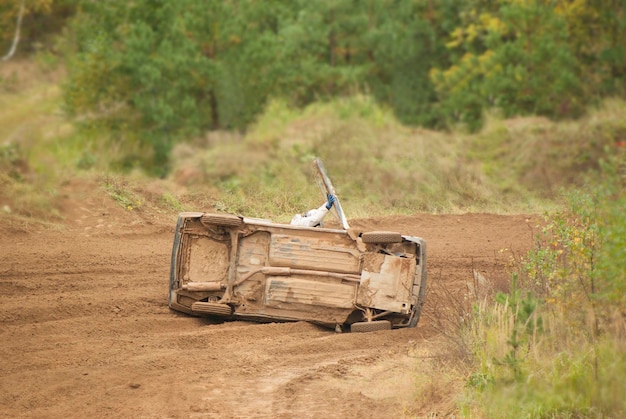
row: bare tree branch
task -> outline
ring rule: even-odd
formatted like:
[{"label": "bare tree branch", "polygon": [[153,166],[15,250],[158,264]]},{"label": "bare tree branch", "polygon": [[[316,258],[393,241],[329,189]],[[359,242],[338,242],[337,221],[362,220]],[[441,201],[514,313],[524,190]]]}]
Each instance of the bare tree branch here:
[{"label": "bare tree branch", "polygon": [[22,21],[24,13],[25,4],[25,0],[21,0],[20,9],[18,15],[15,34],[11,47],[9,51],[6,55],[2,57],[1,61],[7,61],[12,58],[17,48],[18,43],[19,43]]}]

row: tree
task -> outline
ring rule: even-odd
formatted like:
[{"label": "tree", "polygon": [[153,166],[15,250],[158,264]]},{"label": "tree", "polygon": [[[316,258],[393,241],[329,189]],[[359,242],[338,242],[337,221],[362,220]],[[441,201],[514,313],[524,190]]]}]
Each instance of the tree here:
[{"label": "tree", "polygon": [[623,0],[387,0],[335,0],[331,2],[311,2],[307,0],[183,0],[176,2],[161,0],[110,1],[102,2],[76,0],[80,11],[72,26],[77,52],[69,57],[69,81],[65,89],[67,111],[90,122],[106,126],[120,142],[137,142],[150,151],[144,163],[166,172],[169,152],[174,143],[214,129],[246,129],[272,97],[279,97],[298,107],[315,101],[364,92],[393,109],[401,122],[441,128],[461,122],[471,129],[479,129],[485,108],[499,107],[504,116],[536,114],[557,118],[578,116],[588,101],[618,91],[626,79],[626,38]]},{"label": "tree", "polygon": [[438,124],[439,117],[431,105],[436,100],[435,89],[429,77],[429,71],[432,66],[446,64],[447,58],[444,47],[446,28],[450,21],[456,19],[458,6],[463,3],[458,0],[445,0],[434,2],[427,0],[371,0],[367,1],[340,0],[332,2],[298,2],[293,17],[279,33],[281,45],[281,60],[294,65],[282,66],[279,91],[287,96],[296,104],[303,105],[317,99],[341,95],[348,95],[358,91],[370,93],[380,102],[391,107],[399,118],[406,123],[434,126]]},{"label": "tree", "polygon": [[161,0],[138,0],[129,4],[118,0],[105,2],[80,1],[81,11],[72,27],[77,46],[76,56],[71,57],[69,82],[64,90],[69,114],[88,116],[87,121],[107,126],[121,142],[137,141],[152,153],[145,163],[166,171],[169,151],[174,142],[214,129],[244,129],[262,110],[269,97],[281,97],[296,106],[304,106],[314,101],[365,91],[392,107],[404,122],[435,125],[439,118],[429,105],[436,99],[434,87],[428,76],[430,67],[436,63],[447,62],[443,47],[445,26],[437,22],[438,17],[453,18],[460,0],[444,0],[436,7],[428,0],[386,0],[317,2],[281,0],[262,2],[252,0],[214,1],[187,0],[176,2]]},{"label": "tree", "polygon": [[78,47],[77,55],[71,59],[69,82],[65,89],[66,105],[71,115],[88,114],[90,123],[103,124],[118,134],[121,141],[137,141],[153,152],[143,163],[162,174],[167,171],[168,157],[172,144],[180,139],[198,135],[206,130],[222,128],[244,128],[261,109],[273,80],[265,77],[271,70],[274,43],[267,37],[267,13],[256,17],[250,12],[261,6],[256,2],[193,1],[138,0],[132,3],[118,1],[82,3],[82,12],[74,26]]},{"label": "tree", "polygon": [[581,66],[587,82],[585,84],[591,95],[598,97],[626,94],[626,0],[557,0],[555,9],[566,21],[570,38],[569,42],[578,62]]},{"label": "tree", "polygon": [[369,9],[370,23],[367,33],[368,53],[371,59],[366,81],[373,95],[381,102],[389,105],[401,121],[410,124],[436,127],[441,125],[441,116],[438,109],[433,105],[437,99],[435,87],[429,77],[429,73],[432,67],[449,65],[449,60],[445,45],[448,34],[447,27],[458,25],[458,11],[462,2],[456,0],[424,1],[416,1],[410,2],[393,0],[389,1],[372,2]]},{"label": "tree", "polygon": [[480,127],[483,109],[497,106],[507,118],[514,115],[537,114],[552,117],[579,116],[584,104],[585,94],[582,88],[581,69],[568,41],[569,33],[565,20],[556,11],[553,3],[534,0],[523,2],[501,0],[497,2],[488,2],[480,8],[466,10],[464,24],[453,31],[447,47],[457,52],[452,66],[445,70],[435,69],[431,75],[450,120],[465,122],[472,130]]}]

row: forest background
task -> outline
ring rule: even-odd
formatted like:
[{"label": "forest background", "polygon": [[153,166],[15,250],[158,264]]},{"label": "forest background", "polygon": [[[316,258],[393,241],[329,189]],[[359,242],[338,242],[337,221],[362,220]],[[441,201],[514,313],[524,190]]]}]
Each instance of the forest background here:
[{"label": "forest background", "polygon": [[[0,125],[0,194],[3,222],[22,225],[55,222],[55,191],[58,184],[71,176],[97,176],[106,192],[131,211],[153,204],[179,211],[200,201],[217,210],[280,218],[318,203],[319,196],[311,197],[309,163],[313,156],[322,156],[352,216],[398,213],[476,211],[547,213],[535,252],[513,260],[513,280],[492,296],[491,303],[462,308],[472,321],[452,325],[460,351],[467,387],[459,397],[458,412],[490,416],[509,410],[535,416],[619,416],[625,412],[624,385],[615,379],[626,367],[624,339],[626,236],[624,185],[624,148],[626,141],[626,0],[506,0],[162,1],[0,0]],[[171,180],[176,186],[153,203],[130,185],[133,175]],[[191,198],[175,194],[181,185],[189,189]]]}]

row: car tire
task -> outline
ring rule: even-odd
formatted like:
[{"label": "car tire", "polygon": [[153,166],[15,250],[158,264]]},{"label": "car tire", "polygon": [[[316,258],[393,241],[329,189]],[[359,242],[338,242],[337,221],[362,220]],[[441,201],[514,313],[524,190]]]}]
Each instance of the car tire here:
[{"label": "car tire", "polygon": [[210,315],[231,317],[232,313],[232,307],[226,304],[211,302],[196,302],[192,304],[191,308],[194,314],[205,314]]},{"label": "car tire", "polygon": [[208,225],[228,227],[239,227],[243,225],[243,219],[235,215],[229,214],[214,214],[206,213],[201,216],[201,221],[203,225]]},{"label": "car tire", "polygon": [[379,320],[381,321],[361,322],[353,323],[350,328],[351,332],[370,332],[384,330],[391,330],[392,326],[390,321],[384,320]]},{"label": "car tire", "polygon": [[366,232],[362,234],[361,238],[364,243],[372,244],[377,243],[385,244],[390,243],[402,243],[402,236],[400,233],[385,231],[373,231],[371,232]]}]

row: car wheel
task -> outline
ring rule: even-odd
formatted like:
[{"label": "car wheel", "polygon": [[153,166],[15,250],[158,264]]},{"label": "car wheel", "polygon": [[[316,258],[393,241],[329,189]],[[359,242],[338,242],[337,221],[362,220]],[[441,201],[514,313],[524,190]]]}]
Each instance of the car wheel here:
[{"label": "car wheel", "polygon": [[379,320],[381,321],[361,322],[353,323],[350,328],[351,332],[370,332],[382,330],[391,330],[392,326],[390,321],[384,320]]},{"label": "car wheel", "polygon": [[361,237],[364,243],[398,243],[402,242],[402,237],[400,233],[385,231],[374,231],[363,233]]},{"label": "car wheel", "polygon": [[243,220],[239,217],[235,215],[229,214],[214,214],[206,213],[201,216],[201,220],[202,224],[207,225],[221,226],[230,227],[239,227],[243,224]]}]

